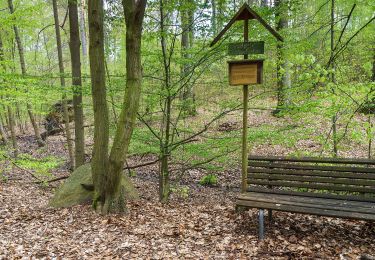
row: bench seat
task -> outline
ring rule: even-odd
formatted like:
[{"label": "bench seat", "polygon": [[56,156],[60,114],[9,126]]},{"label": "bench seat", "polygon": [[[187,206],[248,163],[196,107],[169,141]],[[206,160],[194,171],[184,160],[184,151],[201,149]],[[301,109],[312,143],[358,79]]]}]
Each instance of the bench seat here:
[{"label": "bench seat", "polygon": [[312,196],[291,195],[274,193],[266,192],[268,193],[258,192],[249,192],[239,195],[236,202],[237,207],[241,207],[256,208],[274,210],[315,215],[333,217],[338,217],[352,219],[375,221],[375,202],[374,202],[328,198],[310,197]]},{"label": "bench seat", "polygon": [[244,192],[237,197],[236,208],[259,208],[259,237],[263,239],[264,227],[264,209],[269,210],[269,216],[272,220],[272,210],[283,211],[315,215],[372,221],[375,221],[375,159],[333,158],[295,157],[260,156],[252,156],[248,157],[248,173],[241,179],[246,182],[241,186],[246,188]]}]

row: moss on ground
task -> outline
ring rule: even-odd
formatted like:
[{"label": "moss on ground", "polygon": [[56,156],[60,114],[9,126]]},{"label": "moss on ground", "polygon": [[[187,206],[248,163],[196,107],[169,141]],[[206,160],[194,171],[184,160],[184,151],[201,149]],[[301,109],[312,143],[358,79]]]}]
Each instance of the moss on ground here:
[{"label": "moss on ground", "polygon": [[[69,207],[76,205],[87,203],[91,203],[93,196],[94,192],[84,189],[81,184],[86,184],[91,185],[93,184],[90,164],[85,164],[74,171],[70,176],[61,186],[57,188],[53,197],[49,202],[49,206],[56,208]],[[127,200],[133,200],[138,199],[138,194],[136,190],[132,184],[127,176],[123,173],[121,180],[121,186],[123,186],[125,191],[125,195]]]}]

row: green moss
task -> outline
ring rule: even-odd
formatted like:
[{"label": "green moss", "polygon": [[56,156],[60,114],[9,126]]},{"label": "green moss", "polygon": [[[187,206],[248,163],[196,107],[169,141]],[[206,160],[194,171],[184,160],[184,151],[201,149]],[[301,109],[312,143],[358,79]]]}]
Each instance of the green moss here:
[{"label": "green moss", "polygon": [[[70,176],[56,191],[48,205],[55,208],[68,207],[85,203],[91,203],[94,195],[94,191],[89,191],[83,188],[81,184],[93,185],[92,184],[91,164],[85,164],[74,171]],[[125,191],[125,195],[127,200],[131,200],[138,199],[138,195],[137,192],[128,178],[124,173],[121,179],[121,187],[123,187]]]}]

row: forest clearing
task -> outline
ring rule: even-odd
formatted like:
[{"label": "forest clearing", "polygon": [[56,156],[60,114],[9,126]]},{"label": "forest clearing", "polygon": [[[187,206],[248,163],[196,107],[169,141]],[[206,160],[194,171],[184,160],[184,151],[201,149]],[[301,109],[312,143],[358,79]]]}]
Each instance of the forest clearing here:
[{"label": "forest clearing", "polygon": [[293,0],[206,1],[132,0],[0,0],[0,259],[313,259],[375,259],[375,163],[374,156],[375,6],[372,0],[319,0],[315,1]]}]

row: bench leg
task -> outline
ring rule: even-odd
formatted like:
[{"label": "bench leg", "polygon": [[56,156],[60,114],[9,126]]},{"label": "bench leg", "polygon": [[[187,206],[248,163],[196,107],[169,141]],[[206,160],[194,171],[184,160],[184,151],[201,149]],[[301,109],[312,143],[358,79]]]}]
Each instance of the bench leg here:
[{"label": "bench leg", "polygon": [[273,219],[272,213],[272,211],[270,208],[268,211],[268,219],[271,224]]},{"label": "bench leg", "polygon": [[263,240],[264,238],[264,211],[263,209],[259,209],[259,220],[258,224],[259,230],[258,229],[259,240]]}]

